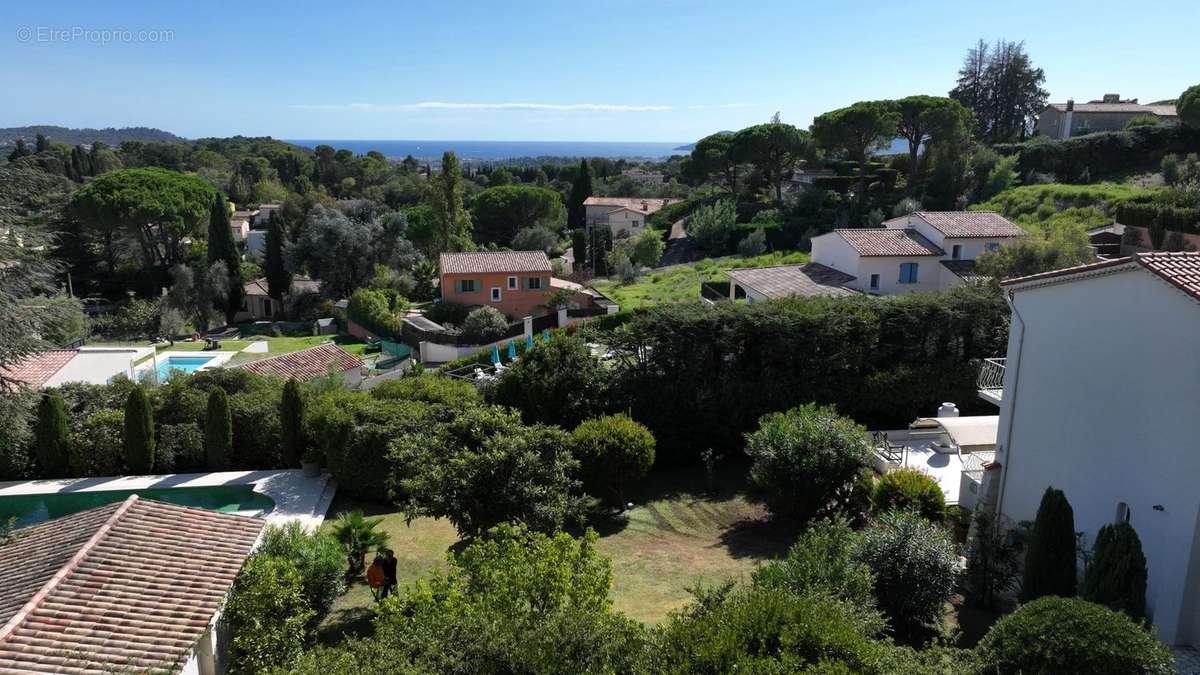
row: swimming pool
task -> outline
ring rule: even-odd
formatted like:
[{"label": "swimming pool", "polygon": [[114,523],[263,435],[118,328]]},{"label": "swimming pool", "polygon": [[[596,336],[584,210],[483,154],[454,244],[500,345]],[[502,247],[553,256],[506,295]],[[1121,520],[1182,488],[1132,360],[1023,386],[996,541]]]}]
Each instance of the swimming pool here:
[{"label": "swimming pool", "polygon": [[8,496],[0,497],[0,522],[7,522],[11,517],[16,519],[15,527],[22,527],[96,507],[122,501],[134,493],[141,498],[156,500],[187,506],[225,512],[250,512],[265,513],[274,509],[275,503],[270,497],[254,491],[252,484],[240,485],[223,485],[207,487],[65,492]]},{"label": "swimming pool", "polygon": [[190,373],[195,371],[212,361],[214,357],[208,356],[170,356],[158,362],[158,378],[159,382],[164,382],[170,378],[174,372]]}]

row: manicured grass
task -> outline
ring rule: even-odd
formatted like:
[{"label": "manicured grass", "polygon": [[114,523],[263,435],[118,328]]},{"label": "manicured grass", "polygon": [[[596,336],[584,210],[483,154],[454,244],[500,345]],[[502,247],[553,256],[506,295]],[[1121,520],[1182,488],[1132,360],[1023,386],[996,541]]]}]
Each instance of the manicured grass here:
[{"label": "manicured grass", "polygon": [[802,252],[778,252],[750,258],[742,258],[734,256],[707,259],[691,263],[673,266],[646,273],[631,283],[627,284],[612,280],[596,281],[595,288],[619,304],[622,310],[661,303],[697,300],[700,296],[700,287],[703,282],[727,280],[723,273],[729,269],[803,263],[809,262],[809,255]]},{"label": "manicured grass", "polygon": [[[713,490],[707,490],[702,470],[656,471],[628,498],[638,505],[622,519],[595,525],[601,536],[598,549],[611,559],[613,568],[612,595],[615,609],[645,623],[656,624],[690,601],[689,588],[717,583],[726,579],[745,579],[759,561],[782,554],[795,536],[790,530],[765,521],[763,509],[747,502],[741,491],[741,468],[722,469]],[[385,518],[382,526],[391,536],[391,546],[399,559],[398,576],[401,585],[426,577],[431,570],[445,567],[447,551],[459,541],[455,529],[445,520],[419,518],[406,526],[403,515],[389,506],[358,502],[337,497],[328,512],[325,528],[329,528],[337,514],[358,508],[368,515]],[[319,629],[321,641],[333,642],[348,634],[369,632],[370,608],[374,600],[361,578],[337,601]]]}]

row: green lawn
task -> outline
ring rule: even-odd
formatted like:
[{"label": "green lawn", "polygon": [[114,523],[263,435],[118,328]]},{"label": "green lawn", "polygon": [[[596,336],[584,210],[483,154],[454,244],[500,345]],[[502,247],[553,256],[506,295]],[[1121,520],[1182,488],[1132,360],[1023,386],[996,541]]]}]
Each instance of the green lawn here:
[{"label": "green lawn", "polygon": [[595,281],[595,288],[620,305],[622,310],[661,303],[697,300],[700,296],[700,287],[703,282],[727,280],[723,272],[730,269],[788,264],[799,264],[809,262],[809,255],[801,252],[767,254],[751,258],[742,258],[734,256],[706,259],[692,263],[673,266],[645,274],[631,283],[626,284],[611,280]]},{"label": "green lawn", "polygon": [[[767,523],[760,507],[748,503],[740,491],[740,471],[726,472],[738,476],[722,478],[715,492],[706,491],[702,471],[683,470],[654,473],[630,499],[638,506],[628,513],[628,521],[600,525],[599,549],[613,561],[613,607],[633,618],[651,624],[663,621],[670,612],[686,605],[691,597],[687,589],[731,578],[744,579],[759,561],[782,554],[793,539],[793,533]],[[398,576],[402,585],[424,577],[433,569],[446,566],[446,553],[458,540],[457,533],[447,521],[421,517],[407,526],[402,515],[389,507],[337,497],[330,508],[325,527],[341,512],[357,509],[385,519],[382,526],[391,536],[391,546],[399,559]],[[330,643],[349,633],[364,633],[369,630],[371,593],[361,578],[339,599],[320,627],[320,639]]]}]

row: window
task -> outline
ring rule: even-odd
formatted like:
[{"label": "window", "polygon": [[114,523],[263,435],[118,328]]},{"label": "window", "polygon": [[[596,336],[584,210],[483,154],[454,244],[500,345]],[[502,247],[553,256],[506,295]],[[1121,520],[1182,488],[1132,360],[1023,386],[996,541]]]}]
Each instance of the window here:
[{"label": "window", "polygon": [[918,282],[918,263],[902,263],[900,266],[899,284],[913,284]]},{"label": "window", "polygon": [[871,290],[878,290],[880,286],[880,274],[871,274],[870,277],[870,286],[869,286]]},{"label": "window", "polygon": [[984,246],[988,252],[997,252],[1000,248],[1000,244],[997,242],[989,242]]},{"label": "window", "polygon": [[518,288],[517,283],[517,277],[513,276],[509,276],[507,279],[507,288],[510,290],[514,290]]},{"label": "window", "polygon": [[271,317],[273,314],[273,300],[268,298],[262,301],[263,313],[263,317]]},{"label": "window", "polygon": [[468,293],[478,291],[477,280],[465,279],[464,280],[455,280],[455,288],[457,292]]},{"label": "window", "polygon": [[1127,503],[1123,502],[1118,503],[1115,522],[1119,523],[1123,522],[1127,523],[1130,522],[1131,513]]},{"label": "window", "polygon": [[495,302],[499,302],[501,299],[501,288],[497,287],[493,287],[491,290],[491,301]]},{"label": "window", "polygon": [[960,244],[954,244],[952,247],[952,259],[956,260],[961,258],[961,250],[962,248]]},{"label": "window", "polygon": [[532,277],[527,279],[527,288],[530,290],[540,290],[542,287],[542,278],[538,277]]}]

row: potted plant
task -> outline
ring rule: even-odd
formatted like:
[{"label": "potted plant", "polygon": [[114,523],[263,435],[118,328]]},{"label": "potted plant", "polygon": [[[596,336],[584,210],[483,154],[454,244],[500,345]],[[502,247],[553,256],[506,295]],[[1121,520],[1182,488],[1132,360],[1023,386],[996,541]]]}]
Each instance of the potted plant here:
[{"label": "potted plant", "polygon": [[315,477],[321,475],[321,462],[322,458],[318,450],[310,447],[306,449],[301,458],[301,466],[304,476],[309,477]]}]

